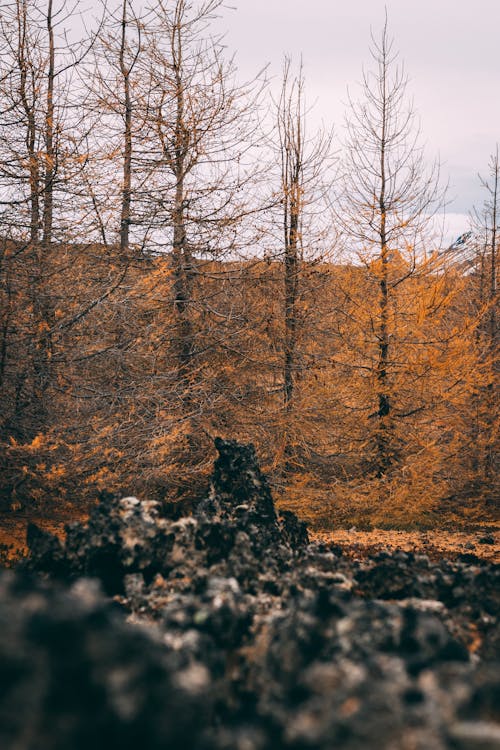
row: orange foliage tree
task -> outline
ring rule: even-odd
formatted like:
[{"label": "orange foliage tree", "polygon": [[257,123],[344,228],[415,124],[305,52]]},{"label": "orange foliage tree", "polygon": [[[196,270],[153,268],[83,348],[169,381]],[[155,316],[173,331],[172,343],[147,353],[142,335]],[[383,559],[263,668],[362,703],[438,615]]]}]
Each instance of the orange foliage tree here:
[{"label": "orange foliage tree", "polygon": [[[331,134],[308,137],[302,71],[295,77],[286,61],[281,93],[273,109],[277,123],[270,137],[260,133],[258,98],[264,92],[259,82],[239,88],[220,39],[211,35],[210,23],[222,6],[221,0],[156,2],[140,17],[130,0],[120,0],[82,52],[61,56],[62,27],[52,27],[53,8],[31,0],[17,0],[2,13],[0,153],[0,275],[1,493],[8,506],[57,499],[93,501],[99,491],[140,492],[168,500],[195,496],[204,484],[212,459],[212,437],[216,434],[254,442],[280,493],[280,501],[317,523],[430,521],[445,510],[449,519],[459,505],[477,515],[479,499],[493,496],[494,453],[498,424],[493,415],[498,378],[497,287],[497,224],[498,158],[493,162],[482,239],[470,264],[436,249],[431,229],[432,211],[440,204],[436,170],[428,172],[405,97],[406,78],[394,55],[386,26],[374,48],[375,70],[363,79],[363,99],[351,103],[346,151],[336,190],[330,192]],[[69,108],[69,89],[75,62],[81,76]],[[267,149],[254,150],[259,137]]]},{"label": "orange foliage tree", "polygon": [[390,503],[398,503],[403,518],[411,501],[430,510],[447,491],[445,463],[450,430],[453,431],[453,403],[470,395],[470,380],[465,374],[470,359],[463,323],[454,317],[454,302],[459,290],[443,257],[433,248],[432,215],[440,205],[437,167],[427,170],[413,111],[406,98],[407,79],[395,52],[385,23],[379,42],[373,38],[372,55],[376,69],[364,74],[360,101],[350,100],[342,179],[342,193],[339,197],[337,215],[344,232],[346,257],[352,261],[338,280],[336,333],[340,344],[335,364],[350,376],[345,406],[350,417],[344,440],[350,450],[362,455],[362,474],[374,479],[370,492],[378,493],[383,515]]}]

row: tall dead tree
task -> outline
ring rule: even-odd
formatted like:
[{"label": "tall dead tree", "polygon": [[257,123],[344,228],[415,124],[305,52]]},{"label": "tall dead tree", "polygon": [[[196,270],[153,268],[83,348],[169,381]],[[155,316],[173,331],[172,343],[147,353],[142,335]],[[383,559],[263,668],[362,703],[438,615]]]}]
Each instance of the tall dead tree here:
[{"label": "tall dead tree", "polygon": [[482,210],[476,211],[474,221],[474,234],[476,238],[476,256],[472,259],[476,284],[473,299],[473,311],[477,318],[476,344],[478,352],[479,369],[484,376],[477,381],[474,396],[473,432],[474,442],[471,452],[476,458],[476,468],[482,476],[481,481],[484,486],[497,486],[498,442],[498,417],[497,410],[500,368],[498,322],[498,249],[500,226],[500,165],[498,145],[490,158],[489,169],[489,177],[485,179],[481,178],[481,182],[487,194]]},{"label": "tall dead tree", "polygon": [[[133,109],[131,97],[131,76],[140,52],[140,40],[135,52],[130,60],[126,60],[127,44],[127,32],[130,22],[128,13],[130,4],[127,0],[123,0],[121,26],[121,37],[119,55],[119,63],[123,86],[124,102],[124,137],[122,194],[120,218],[120,253],[123,257],[128,254],[130,238],[131,207],[132,189],[132,156],[133,152],[132,131],[132,125]],[[137,20],[132,13],[132,21],[137,29]]]},{"label": "tall dead tree", "polygon": [[498,292],[498,249],[500,210],[500,166],[498,145],[490,160],[490,179],[482,182],[489,194],[485,208],[487,257],[483,259],[486,263],[485,274],[487,279],[488,327],[488,335],[489,347],[492,358],[497,364],[493,366],[498,369],[498,324],[497,320]]},{"label": "tall dead tree", "polygon": [[[244,190],[249,184],[254,167],[247,156],[257,122],[249,123],[255,99],[248,87],[235,85],[235,71],[232,61],[225,60],[222,39],[211,35],[208,28],[222,6],[221,0],[205,0],[201,2],[178,0],[171,4],[161,0],[151,7],[152,21],[148,26],[147,49],[151,74],[151,93],[149,105],[152,146],[152,177],[149,188],[150,210],[159,248],[169,251],[173,278],[172,292],[175,323],[172,340],[177,362],[178,393],[182,395],[186,414],[197,409],[192,401],[199,364],[199,355],[206,347],[205,330],[196,321],[205,306],[199,295],[204,264],[236,256],[246,240],[243,224],[250,212]],[[210,304],[216,312],[217,304],[215,297]]]},{"label": "tall dead tree", "polygon": [[332,132],[317,131],[312,137],[306,131],[307,111],[305,96],[305,83],[302,62],[299,67],[297,75],[293,75],[291,60],[285,57],[283,71],[281,93],[276,105],[276,113],[280,177],[279,204],[282,214],[282,246],[277,245],[277,254],[283,269],[283,366],[282,370],[283,386],[283,450],[285,471],[293,466],[293,455],[297,446],[297,437],[292,426],[294,408],[296,379],[305,365],[300,360],[300,342],[303,337],[304,319],[304,306],[313,307],[314,296],[319,290],[314,290],[308,280],[313,274],[314,264],[323,259],[322,252],[326,246],[323,222],[326,204],[325,198],[330,186],[329,170],[332,164],[331,144]]},{"label": "tall dead tree", "polygon": [[[1,19],[1,57],[7,72],[2,81],[0,94],[3,104],[3,115],[0,127],[0,148],[2,152],[1,181],[11,200],[6,203],[1,223],[8,225],[7,234],[17,245],[16,258],[23,254],[29,266],[32,322],[30,344],[31,373],[25,368],[25,384],[18,388],[25,393],[19,400],[19,406],[24,403],[31,413],[31,433],[35,434],[47,426],[53,352],[53,304],[49,287],[50,267],[53,241],[55,192],[63,177],[61,138],[64,109],[64,82],[56,94],[56,80],[61,71],[56,68],[55,26],[57,13],[51,0],[44,6],[32,0],[18,0],[7,7]],[[11,219],[13,212],[17,213],[17,223]],[[60,96],[58,107],[56,112],[56,96]]]},{"label": "tall dead tree", "polygon": [[148,71],[140,67],[143,50],[142,30],[143,23],[133,0],[121,0],[114,6],[103,2],[103,15],[92,50],[81,69],[82,84],[86,90],[85,110],[89,131],[88,141],[89,165],[83,198],[87,202],[92,224],[89,230],[109,251],[118,250],[122,265],[130,262],[144,250],[148,227],[141,224],[141,185],[147,182],[148,176],[141,165],[140,150],[145,138],[145,120],[149,89]]},{"label": "tall dead tree", "polygon": [[76,236],[72,228],[79,225],[80,205],[75,199],[86,160],[82,146],[85,136],[73,74],[89,45],[69,40],[71,12],[63,1],[15,0],[2,6],[0,22],[0,226],[2,249],[0,300],[2,340],[2,395],[0,415],[0,439],[6,457],[17,450],[20,456],[7,461],[1,487],[7,496],[20,495],[28,468],[45,463],[37,452],[40,445],[62,421],[61,396],[63,389],[60,377],[65,356],[63,340],[75,319],[73,288],[67,289],[65,275],[69,264],[68,243]]},{"label": "tall dead tree", "polygon": [[[285,414],[285,424],[287,424],[292,409],[295,369],[298,289],[299,279],[299,268],[302,258],[302,232],[304,145],[303,78],[301,69],[297,79],[290,84],[290,64],[287,59],[284,67],[282,91],[278,111],[278,130],[280,138],[284,244],[284,348],[283,391]],[[285,438],[284,457],[289,458],[291,447],[288,434]]]},{"label": "tall dead tree", "polygon": [[398,313],[397,301],[402,288],[409,279],[436,271],[436,265],[426,261],[431,243],[429,229],[433,213],[439,204],[438,171],[436,166],[427,169],[413,109],[406,96],[407,78],[390,38],[386,19],[379,41],[373,37],[371,52],[375,70],[363,73],[362,94],[359,100],[350,99],[346,122],[347,131],[342,179],[342,192],[337,204],[337,219],[344,232],[349,253],[355,256],[377,289],[373,309],[366,308],[366,300],[362,304],[366,314],[358,317],[366,329],[367,351],[370,361],[367,367],[373,379],[376,406],[369,416],[377,424],[374,431],[377,475],[383,477],[395,462],[398,452],[395,423],[406,411],[398,401],[395,384],[403,370],[398,360],[401,341],[403,317]]},{"label": "tall dead tree", "polygon": [[251,153],[258,122],[257,88],[238,84],[232,59],[226,59],[223,41],[212,26],[222,6],[221,0],[177,0],[169,2],[161,0],[146,7],[140,23],[141,49],[133,71],[135,108],[131,126],[138,135],[134,144],[131,195],[134,234],[142,228],[147,234],[147,248],[154,267],[151,277],[151,309],[157,328],[152,337],[158,391],[151,402],[151,463],[156,463],[157,476],[164,475],[165,454],[169,456],[170,465],[178,467],[176,481],[190,486],[200,466],[209,464],[207,431],[224,418],[230,387],[220,373],[228,370],[228,360],[239,357],[232,344],[244,319],[235,309],[243,296],[235,293],[243,270],[237,263],[252,231],[250,218],[251,186],[255,165]]}]

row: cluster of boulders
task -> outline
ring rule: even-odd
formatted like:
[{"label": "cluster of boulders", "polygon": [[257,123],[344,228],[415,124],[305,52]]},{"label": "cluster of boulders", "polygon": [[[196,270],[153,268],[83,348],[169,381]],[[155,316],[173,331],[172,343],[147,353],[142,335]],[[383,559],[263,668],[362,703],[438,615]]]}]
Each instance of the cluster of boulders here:
[{"label": "cluster of boulders", "polygon": [[491,750],[500,747],[499,567],[486,562],[431,561],[424,555],[385,553],[357,560],[326,544],[310,543],[305,526],[291,513],[278,514],[252,447],[218,439],[219,452],[207,497],[197,505],[191,516],[174,520],[163,517],[161,506],[146,500],[105,497],[86,522],[68,526],[65,541],[31,526],[28,532],[30,555],[18,572],[7,571],[0,578],[0,747],[10,750],[65,750],[69,748],[189,748],[195,750]]}]

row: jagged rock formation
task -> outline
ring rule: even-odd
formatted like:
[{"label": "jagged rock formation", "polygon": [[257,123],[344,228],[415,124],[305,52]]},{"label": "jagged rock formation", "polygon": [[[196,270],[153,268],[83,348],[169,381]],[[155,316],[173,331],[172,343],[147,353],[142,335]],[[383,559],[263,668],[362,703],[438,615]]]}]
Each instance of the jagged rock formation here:
[{"label": "jagged rock formation", "polygon": [[219,452],[207,497],[197,505],[192,516],[172,521],[161,517],[161,506],[156,502],[129,497],[120,499],[107,495],[91,513],[87,524],[76,523],[66,526],[66,539],[62,543],[56,536],[29,525],[27,539],[30,555],[27,567],[31,570],[43,571],[62,579],[73,580],[81,576],[94,576],[100,579],[109,594],[123,593],[125,576],[140,574],[148,585],[157,574],[173,579],[199,577],[207,568],[219,565],[216,575],[231,575],[248,583],[255,576],[255,562],[265,556],[279,568],[290,564],[292,555],[309,543],[306,526],[293,513],[285,512],[280,518],[276,512],[267,480],[260,470],[253,447],[216,439],[216,446]]},{"label": "jagged rock formation", "polygon": [[41,530],[33,524],[28,525],[27,542],[31,554],[28,567],[35,570],[47,572],[57,577],[72,580],[82,576],[98,577],[109,594],[122,590],[124,575],[130,572],[139,572],[149,579],[159,570],[163,570],[169,550],[168,523],[160,517],[158,504],[150,501],[141,501],[134,497],[116,499],[107,495],[93,511],[87,524],[73,523],[66,526],[66,539],[62,543],[56,536]]},{"label": "jagged rock formation", "polygon": [[[1,683],[0,717],[7,728],[0,737],[6,750],[57,750],[69,747],[189,747],[195,750],[437,750],[484,750],[499,747],[500,717],[499,619],[499,567],[474,561],[432,562],[425,556],[397,553],[352,561],[338,549],[308,542],[306,527],[291,514],[277,514],[268,484],[258,467],[252,446],[217,440],[218,456],[208,494],[189,517],[173,520],[162,518],[159,505],[133,498],[105,499],[86,523],[69,526],[65,543],[32,527],[29,532],[30,571],[61,581],[40,583],[13,573],[2,579],[0,645]],[[106,600],[83,575],[95,577],[112,599]]]}]

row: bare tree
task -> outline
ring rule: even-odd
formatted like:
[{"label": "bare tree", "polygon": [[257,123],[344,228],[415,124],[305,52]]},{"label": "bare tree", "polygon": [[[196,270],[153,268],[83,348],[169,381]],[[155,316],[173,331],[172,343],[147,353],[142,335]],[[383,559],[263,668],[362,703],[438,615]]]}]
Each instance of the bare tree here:
[{"label": "bare tree", "polygon": [[[133,114],[131,98],[131,87],[130,78],[140,53],[140,40],[135,52],[129,62],[126,58],[127,44],[127,31],[129,24],[128,14],[130,2],[123,0],[122,6],[121,35],[119,58],[120,71],[122,76],[124,99],[124,142],[123,165],[123,178],[120,223],[120,251],[122,255],[128,254],[131,214],[132,158],[133,147],[132,142],[132,118]],[[132,13],[132,20],[137,28],[137,20]]]},{"label": "bare tree", "polygon": [[474,282],[471,298],[473,313],[477,319],[476,338],[475,342],[477,350],[479,376],[476,380],[473,394],[471,415],[473,440],[470,452],[475,459],[474,466],[482,475],[481,480],[483,484],[496,485],[498,448],[498,418],[497,409],[500,365],[497,311],[498,303],[498,246],[500,227],[500,165],[498,145],[490,158],[488,179],[479,178],[487,193],[487,197],[481,210],[475,210],[471,240],[476,253],[471,260],[473,267],[472,278]]},{"label": "bare tree", "polygon": [[285,57],[280,97],[276,105],[277,134],[279,143],[280,179],[279,204],[282,211],[282,247],[277,252],[282,261],[284,294],[283,317],[283,400],[284,416],[283,449],[285,461],[285,469],[290,467],[297,439],[292,430],[292,414],[294,409],[295,383],[297,375],[303,367],[299,357],[299,343],[304,325],[304,302],[311,301],[319,290],[313,290],[306,280],[314,273],[314,264],[324,259],[326,239],[322,226],[326,204],[325,198],[331,186],[329,172],[332,165],[332,132],[319,130],[312,137],[306,132],[307,110],[305,96],[305,84],[302,62],[295,77],[292,72],[291,60]]},{"label": "bare tree", "polygon": [[498,146],[491,157],[489,167],[490,179],[481,181],[488,194],[488,198],[485,203],[483,211],[483,223],[484,251],[480,258],[480,272],[482,283],[481,296],[483,301],[487,301],[487,329],[489,348],[493,357],[498,357],[498,334],[497,315],[498,293],[498,242],[500,215],[500,166]]},{"label": "bare tree", "polygon": [[85,105],[86,116],[92,127],[89,137],[89,167],[83,197],[89,205],[89,212],[97,238],[110,250],[116,245],[123,263],[127,263],[142,252],[146,243],[147,227],[141,224],[140,198],[141,188],[148,178],[140,164],[140,146],[145,140],[145,123],[149,90],[148,70],[141,68],[141,57],[143,53],[142,22],[133,0],[121,0],[114,8],[103,2],[103,16],[93,49],[81,71],[82,82],[87,90]]},{"label": "bare tree", "polygon": [[345,157],[342,178],[342,193],[337,205],[337,216],[346,238],[351,258],[356,257],[378,289],[374,307],[364,319],[367,342],[371,339],[374,350],[370,356],[376,396],[376,410],[369,416],[376,421],[375,433],[377,474],[382,477],[393,463],[397,452],[393,434],[394,418],[403,411],[398,408],[394,391],[394,378],[399,366],[397,360],[398,346],[396,320],[398,291],[406,280],[429,271],[428,251],[429,233],[432,216],[440,204],[437,164],[428,169],[422,148],[419,144],[419,130],[411,103],[407,99],[407,77],[390,38],[386,19],[380,38],[372,37],[371,53],[375,70],[363,73],[362,96],[358,102],[349,96],[349,108],[346,123]]},{"label": "bare tree", "polygon": [[0,98],[2,105],[0,128],[0,197],[2,208],[0,220],[4,236],[14,242],[9,253],[10,264],[18,262],[20,273],[11,276],[19,286],[26,273],[25,283],[29,283],[31,322],[20,338],[27,346],[18,388],[19,398],[17,402],[19,409],[29,411],[32,435],[46,426],[49,412],[49,390],[53,379],[55,318],[56,299],[52,293],[54,269],[51,265],[54,258],[54,242],[61,241],[77,213],[69,207],[68,194],[70,186],[82,169],[80,124],[70,101],[71,76],[82,52],[67,40],[68,10],[63,2],[56,8],[53,0],[43,3],[32,0],[16,0],[4,6],[0,18]]},{"label": "bare tree", "polygon": [[[113,330],[85,366],[88,380],[81,384],[80,392],[96,394],[86,399],[90,413],[92,397],[100,410],[103,435],[123,455],[134,456],[152,482],[162,486],[191,488],[211,459],[208,432],[225,419],[231,392],[242,390],[240,384],[232,380],[232,363],[241,356],[237,344],[240,329],[250,326],[240,307],[243,303],[241,253],[253,231],[250,218],[257,205],[251,188],[255,165],[252,154],[259,113],[256,97],[259,86],[238,86],[233,61],[226,60],[221,37],[212,34],[212,24],[222,4],[219,0],[155,2],[139,13],[125,0],[107,18],[107,27],[100,36],[95,55],[101,69],[93,73],[91,97],[95,127],[90,157],[97,175],[103,170],[94,192],[96,226],[108,251],[118,242],[132,260],[125,284],[99,308]],[[130,414],[145,426],[140,440],[129,434],[126,448],[122,425]],[[90,382],[99,364],[100,383]],[[135,263],[138,247],[145,249],[140,263]],[[139,310],[143,311],[147,324],[140,320]],[[148,348],[143,347],[147,331]]]},{"label": "bare tree", "polygon": [[[160,1],[150,8],[151,18],[148,24],[147,46],[152,80],[149,106],[152,135],[151,157],[153,176],[150,182],[149,200],[159,248],[170,252],[173,281],[173,306],[176,322],[172,343],[176,352],[179,382],[184,384],[184,399],[187,412],[192,409],[193,377],[197,371],[198,353],[205,349],[203,325],[198,327],[193,322],[205,305],[197,294],[197,281],[203,274],[204,264],[230,257],[235,260],[247,240],[243,221],[251,214],[245,189],[250,193],[250,182],[255,168],[248,155],[253,145],[252,136],[258,125],[256,91],[235,84],[235,70],[232,61],[225,61],[222,40],[206,31],[222,6],[222,0],[207,0],[197,3],[179,0],[172,4]],[[210,304],[215,311],[218,301],[213,297]]]}]

